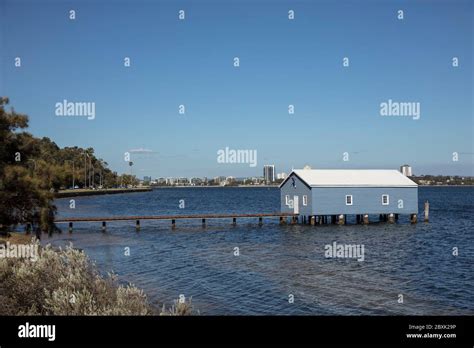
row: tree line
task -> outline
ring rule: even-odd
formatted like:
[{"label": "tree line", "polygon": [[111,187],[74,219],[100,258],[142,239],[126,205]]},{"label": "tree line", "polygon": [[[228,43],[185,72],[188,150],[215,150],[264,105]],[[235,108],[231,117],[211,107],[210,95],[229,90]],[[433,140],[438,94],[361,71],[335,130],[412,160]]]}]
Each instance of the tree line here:
[{"label": "tree line", "polygon": [[119,175],[109,169],[107,162],[95,156],[93,148],[69,147],[61,148],[50,139],[46,137],[38,138],[27,132],[29,119],[27,115],[17,113],[13,108],[5,109],[9,102],[8,98],[0,97],[0,231],[5,232],[13,226],[20,224],[29,223],[43,230],[54,230],[54,216],[56,212],[56,208],[53,203],[54,195],[58,190],[77,187],[82,188],[108,188],[138,184],[138,180],[132,175]]}]

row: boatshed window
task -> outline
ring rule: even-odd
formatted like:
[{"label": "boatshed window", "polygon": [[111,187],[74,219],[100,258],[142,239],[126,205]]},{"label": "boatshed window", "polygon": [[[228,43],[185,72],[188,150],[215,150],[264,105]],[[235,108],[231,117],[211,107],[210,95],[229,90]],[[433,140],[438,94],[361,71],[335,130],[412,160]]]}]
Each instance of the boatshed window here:
[{"label": "boatshed window", "polygon": [[308,202],[307,195],[303,195],[303,205],[306,206],[307,206],[307,200]]},{"label": "boatshed window", "polygon": [[389,195],[385,194],[383,195],[382,196],[382,204],[385,205],[389,205]]},{"label": "boatshed window", "polygon": [[285,204],[288,205],[289,205],[289,195],[286,195],[285,198]]},{"label": "boatshed window", "polygon": [[351,205],[353,204],[352,195],[346,195],[346,205]]}]

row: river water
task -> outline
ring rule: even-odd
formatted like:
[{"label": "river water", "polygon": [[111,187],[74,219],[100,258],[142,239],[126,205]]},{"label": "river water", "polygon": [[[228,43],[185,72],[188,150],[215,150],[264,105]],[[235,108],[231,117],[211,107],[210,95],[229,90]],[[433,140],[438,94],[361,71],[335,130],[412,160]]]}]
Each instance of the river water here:
[{"label": "river water", "polygon": [[[120,279],[144,289],[152,303],[169,305],[181,295],[192,298],[194,306],[203,315],[433,315],[474,314],[474,260],[473,187],[419,187],[420,213],[425,199],[430,201],[430,222],[411,225],[406,217],[401,217],[397,224],[375,223],[367,226],[355,225],[336,226],[278,225],[278,218],[264,219],[264,225],[259,227],[257,219],[238,219],[236,227],[232,226],[230,220],[207,220],[207,228],[202,228],[201,221],[177,220],[176,230],[171,230],[170,221],[141,221],[141,230],[137,233],[133,222],[107,222],[107,233],[102,233],[100,223],[75,223],[73,234],[67,233],[67,225],[62,225],[64,233],[43,237],[42,242],[60,246],[72,242],[75,247],[83,249],[103,273],[114,271]],[[145,192],[75,198],[76,209],[69,209],[69,198],[55,200],[61,217],[219,213],[254,213],[279,211],[279,190],[275,188],[166,188]],[[334,243],[364,245],[364,261],[354,258],[325,258],[325,246]],[[459,251],[457,256],[452,255],[455,246]]]}]

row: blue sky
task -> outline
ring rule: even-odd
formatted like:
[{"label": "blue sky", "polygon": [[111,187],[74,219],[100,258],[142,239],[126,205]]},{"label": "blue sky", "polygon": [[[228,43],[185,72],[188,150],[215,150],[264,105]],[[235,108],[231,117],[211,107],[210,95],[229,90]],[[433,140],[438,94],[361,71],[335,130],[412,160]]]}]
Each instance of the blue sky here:
[{"label": "blue sky", "polygon": [[[117,172],[130,171],[122,155],[132,149],[149,149],[154,153],[132,155],[138,177],[232,175],[236,177],[262,175],[263,164],[275,164],[277,173],[310,164],[313,168],[396,168],[405,163],[411,164],[415,174],[449,174],[474,175],[473,114],[473,1],[160,1],[20,1],[0,0],[0,94],[8,96],[15,109],[30,116],[30,132],[37,136],[48,136],[60,146],[92,147]],[[59,117],[55,115],[55,104],[64,100],[96,102],[96,116],[93,121],[83,117]],[[421,119],[380,116],[380,103],[388,101],[420,102]],[[257,150],[258,165],[254,169],[247,164],[221,164],[217,162],[217,150],[226,148]],[[131,57],[131,68],[123,67],[123,57]],[[185,21],[177,20],[181,8],[187,13]],[[177,113],[180,103],[186,106],[186,115]],[[240,68],[233,67],[233,57],[240,57]],[[452,68],[452,57],[459,57],[459,67]],[[342,67],[343,56],[350,59],[350,67]],[[21,57],[22,67],[14,67],[15,57]],[[295,114],[288,115],[288,104],[295,105]],[[295,10],[295,20],[288,20],[289,9]],[[397,20],[398,9],[404,10],[404,20]],[[68,18],[70,9],[76,10],[76,20]],[[459,161],[452,161],[453,152],[459,153]],[[349,152],[349,161],[343,161],[343,152]]]}]

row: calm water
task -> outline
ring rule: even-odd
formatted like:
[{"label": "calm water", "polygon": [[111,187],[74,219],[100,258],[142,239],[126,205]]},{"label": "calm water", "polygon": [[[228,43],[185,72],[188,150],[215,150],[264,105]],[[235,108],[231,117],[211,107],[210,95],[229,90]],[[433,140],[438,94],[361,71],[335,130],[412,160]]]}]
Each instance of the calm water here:
[{"label": "calm water", "polygon": [[[201,228],[200,221],[177,221],[177,230],[171,230],[169,221],[142,221],[141,231],[136,233],[133,221],[108,223],[107,233],[100,232],[100,223],[88,224],[76,224],[73,235],[66,232],[43,238],[43,243],[62,245],[72,240],[75,247],[82,248],[95,261],[102,272],[115,271],[121,279],[145,289],[152,302],[169,304],[181,294],[191,298],[201,314],[216,315],[224,314],[239,315],[275,314],[318,315],[341,314],[348,315],[435,314],[474,314],[474,283],[473,188],[423,188],[419,190],[420,208],[426,198],[431,202],[430,223],[409,224],[406,217],[402,217],[396,225],[385,224],[333,226],[280,226],[277,219],[264,220],[264,226],[258,227],[257,219],[239,220],[236,228],[227,220],[209,220],[206,229]],[[76,210],[69,209],[69,198],[56,201],[60,216],[81,216],[275,212],[279,210],[279,190],[272,188],[177,188],[173,189],[158,189],[151,192],[76,198]],[[355,259],[332,259],[324,257],[324,245],[334,242],[348,244],[363,244],[365,248],[365,261],[359,262]],[[459,257],[452,256],[452,247],[459,247]],[[404,294],[404,304],[398,304],[398,294]],[[132,255],[124,256],[124,247],[129,247]],[[178,208],[180,199],[185,200],[185,209]],[[240,256],[234,256],[234,247],[239,247]],[[294,304],[288,301],[289,294],[294,294]]]}]

